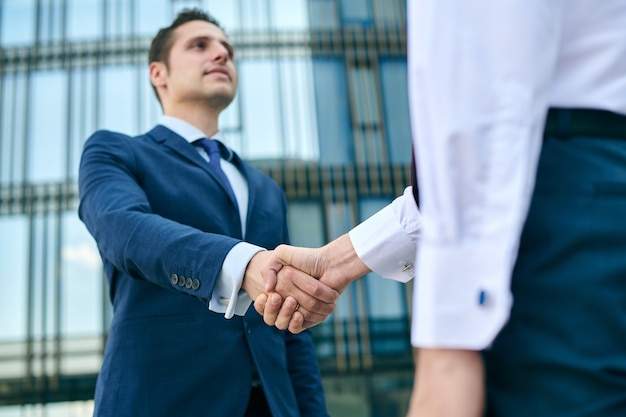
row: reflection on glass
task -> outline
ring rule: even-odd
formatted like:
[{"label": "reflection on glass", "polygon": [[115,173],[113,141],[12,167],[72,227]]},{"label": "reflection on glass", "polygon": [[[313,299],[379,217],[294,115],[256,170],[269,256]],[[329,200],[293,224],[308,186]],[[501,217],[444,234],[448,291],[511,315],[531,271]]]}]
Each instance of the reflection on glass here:
[{"label": "reflection on glass", "polygon": [[319,202],[299,202],[293,201],[288,203],[288,223],[291,242],[294,246],[313,247],[319,247],[325,244],[325,235],[322,208]]},{"label": "reflection on glass", "polygon": [[341,17],[344,25],[356,24],[363,25],[368,24],[372,19],[372,12],[370,2],[372,0],[339,0]]},{"label": "reflection on glass", "polygon": [[327,30],[339,28],[339,23],[336,0],[309,0],[310,16],[309,14],[312,29]]},{"label": "reflection on glass", "polygon": [[26,127],[25,121],[27,117],[26,106],[27,77],[22,74],[9,74],[4,77],[3,83],[2,96],[2,111],[0,127],[0,184],[19,182],[23,181],[25,157],[24,156],[24,147]]},{"label": "reflection on glass", "polygon": [[[406,316],[406,310],[404,288],[404,284],[391,280],[383,278],[372,272],[365,277],[365,289],[367,296],[367,309],[371,318],[400,318]],[[364,199],[359,202],[359,208],[361,219],[365,220],[391,202],[391,199],[373,199]]]},{"label": "reflection on glass", "polygon": [[349,104],[347,97],[349,97],[346,77],[345,64],[342,59],[315,59],[313,63],[316,108],[318,124],[320,157],[320,163],[325,165],[344,164],[353,161],[353,146]]},{"label": "reflection on glass", "polygon": [[313,110],[310,60],[300,59],[278,60],[263,59],[246,59],[238,63],[240,82],[238,93],[242,108],[243,146],[243,156],[252,159],[280,158],[315,159],[317,155],[315,114]]},{"label": "reflection on glass", "polygon": [[62,312],[62,327],[64,335],[71,336],[96,335],[102,333],[102,310],[103,306],[102,281],[102,263],[95,242],[79,219],[76,213],[71,212],[63,214],[63,240],[61,250],[61,264],[63,273]]},{"label": "reflection on glass", "polygon": [[410,120],[407,90],[407,72],[406,59],[386,59],[379,62],[383,100],[390,159],[392,163],[407,163],[411,161],[411,156],[410,149],[412,148]]},{"label": "reflection on glass", "polygon": [[29,101],[30,109],[29,117],[36,122],[29,124],[29,178],[32,183],[43,182],[54,182],[63,180],[66,170],[66,146],[67,131],[66,127],[67,113],[67,107],[66,102],[67,98],[66,73],[62,71],[50,71],[32,73],[32,81],[31,96]]},{"label": "reflection on glass", "polygon": [[5,216],[0,218],[0,289],[0,306],[3,317],[0,321],[0,342],[20,340],[24,338],[26,333],[26,294],[28,270],[27,264],[28,258],[28,224],[26,216]]},{"label": "reflection on glass", "polygon": [[24,46],[25,44],[32,43],[35,39],[35,12],[36,0],[3,0],[0,4],[2,9],[0,27],[0,41],[2,46]]},{"label": "reflection on glass", "polygon": [[[111,130],[121,132],[130,135],[135,135],[140,133],[140,128],[138,125],[138,110],[140,108],[137,95],[138,88],[137,79],[137,67],[129,65],[103,67],[100,74],[99,96],[100,106],[99,124],[98,128]],[[144,77],[148,77],[147,70]]]},{"label": "reflection on glass", "polygon": [[64,402],[56,403],[40,404],[21,406],[0,407],[0,417],[86,417],[91,417],[93,414],[93,400],[88,401]]},{"label": "reflection on glass", "polygon": [[68,0],[67,8],[68,12],[67,22],[68,28],[68,38],[73,41],[80,41],[89,40],[101,37],[102,33],[102,0]]}]

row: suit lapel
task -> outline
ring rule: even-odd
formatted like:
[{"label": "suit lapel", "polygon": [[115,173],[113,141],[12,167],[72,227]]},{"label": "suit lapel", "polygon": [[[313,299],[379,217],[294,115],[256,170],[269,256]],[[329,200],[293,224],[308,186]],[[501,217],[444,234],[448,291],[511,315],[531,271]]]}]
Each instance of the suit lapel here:
[{"label": "suit lapel", "polygon": [[[198,166],[208,173],[215,182],[218,183],[223,192],[230,197],[229,193],[225,186],[213,171],[208,163],[200,154],[197,149],[186,140],[162,125],[157,125],[147,134],[151,137],[159,144],[164,147],[177,154],[181,157]],[[240,159],[237,157],[240,166],[243,166]]]}]

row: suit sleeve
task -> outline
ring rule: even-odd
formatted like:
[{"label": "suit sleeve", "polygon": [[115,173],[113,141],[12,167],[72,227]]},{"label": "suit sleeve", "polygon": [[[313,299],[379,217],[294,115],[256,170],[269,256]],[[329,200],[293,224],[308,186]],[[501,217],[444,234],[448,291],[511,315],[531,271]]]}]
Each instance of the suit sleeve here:
[{"label": "suit sleeve", "polygon": [[[195,296],[208,303],[224,258],[231,248],[240,241],[221,235],[207,233],[153,213],[147,196],[141,184],[142,173],[132,138],[112,132],[98,131],[86,142],[82,156],[79,171],[79,216],[96,241],[104,262],[112,264],[114,268],[136,279],[148,280],[165,288]],[[194,277],[194,288],[174,284],[175,276]]]}]

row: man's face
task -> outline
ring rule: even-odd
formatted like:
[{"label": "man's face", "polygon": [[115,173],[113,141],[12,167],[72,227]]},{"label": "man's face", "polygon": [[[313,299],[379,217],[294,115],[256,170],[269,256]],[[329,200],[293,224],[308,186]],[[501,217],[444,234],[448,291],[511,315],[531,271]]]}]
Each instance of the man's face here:
[{"label": "man's face", "polygon": [[214,108],[221,110],[229,105],[235,95],[237,86],[237,73],[233,60],[233,50],[224,32],[216,26],[206,21],[197,20],[188,22],[175,29],[174,34],[174,41],[169,56],[169,63],[165,77],[167,96],[161,98],[168,100],[174,104],[186,102],[203,102],[208,103]]}]

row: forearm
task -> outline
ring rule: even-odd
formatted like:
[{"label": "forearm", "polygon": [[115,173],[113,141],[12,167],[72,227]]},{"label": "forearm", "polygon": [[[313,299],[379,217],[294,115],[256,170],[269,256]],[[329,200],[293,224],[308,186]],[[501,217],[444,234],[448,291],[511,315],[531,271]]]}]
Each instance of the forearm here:
[{"label": "forearm", "polygon": [[350,283],[371,271],[367,265],[359,258],[355,250],[349,235],[345,234],[335,240],[320,248],[320,262],[323,264],[322,269],[323,272],[320,276],[320,281],[330,286],[340,292]]},{"label": "forearm", "polygon": [[483,414],[485,394],[484,385],[484,367],[480,353],[476,351],[445,349],[419,349],[414,385],[408,417],[428,416],[449,417],[479,417]]}]

